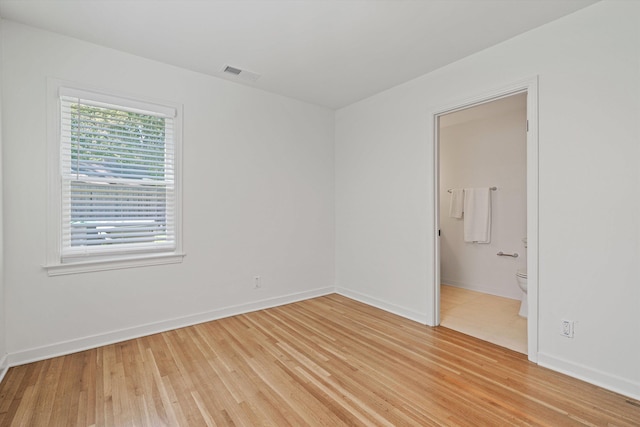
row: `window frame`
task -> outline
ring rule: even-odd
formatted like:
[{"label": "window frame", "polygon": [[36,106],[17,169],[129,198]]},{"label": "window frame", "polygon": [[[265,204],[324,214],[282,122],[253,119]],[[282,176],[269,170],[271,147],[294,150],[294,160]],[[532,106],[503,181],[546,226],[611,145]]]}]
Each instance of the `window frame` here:
[{"label": "window frame", "polygon": [[[94,87],[55,79],[47,79],[47,139],[48,151],[47,168],[48,172],[47,249],[45,268],[49,276],[167,264],[180,263],[185,255],[182,246],[182,106],[176,103],[129,95],[98,89]],[[93,253],[88,256],[63,259],[63,226],[62,221],[63,203],[62,161],[61,144],[61,95],[68,93],[83,95],[93,101],[122,106],[124,110],[133,109],[162,112],[173,115],[174,161],[175,215],[174,213],[175,247],[171,250],[160,250],[151,248],[147,250],[130,252],[125,248],[121,251],[105,254]]]}]

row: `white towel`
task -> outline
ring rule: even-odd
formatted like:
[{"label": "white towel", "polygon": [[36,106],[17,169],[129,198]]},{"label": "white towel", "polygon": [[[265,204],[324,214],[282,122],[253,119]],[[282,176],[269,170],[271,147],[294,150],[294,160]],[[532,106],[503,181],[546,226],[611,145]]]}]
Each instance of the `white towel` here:
[{"label": "white towel", "polygon": [[491,190],[488,188],[471,188],[464,189],[464,242],[490,243],[491,237]]},{"label": "white towel", "polygon": [[453,189],[449,191],[451,191],[451,195],[449,211],[449,217],[454,218],[458,218],[458,219],[462,218],[463,214],[464,198],[464,189]]}]

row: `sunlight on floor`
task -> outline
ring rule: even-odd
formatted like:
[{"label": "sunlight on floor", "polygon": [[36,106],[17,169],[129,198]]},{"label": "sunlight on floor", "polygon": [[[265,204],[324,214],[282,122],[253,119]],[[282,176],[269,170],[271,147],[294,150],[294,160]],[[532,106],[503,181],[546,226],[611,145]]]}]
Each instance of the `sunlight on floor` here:
[{"label": "sunlight on floor", "polygon": [[446,327],[525,354],[527,353],[527,319],[518,315],[520,301],[477,292],[446,285],[441,285],[441,325]]}]

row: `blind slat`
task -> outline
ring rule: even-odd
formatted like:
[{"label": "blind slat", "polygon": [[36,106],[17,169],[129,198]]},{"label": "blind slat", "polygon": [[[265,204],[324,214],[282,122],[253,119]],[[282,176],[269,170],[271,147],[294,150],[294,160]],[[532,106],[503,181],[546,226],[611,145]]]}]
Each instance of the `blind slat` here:
[{"label": "blind slat", "polygon": [[[63,133],[67,133],[75,138],[78,138],[78,134],[82,134],[83,140],[74,142],[74,144],[78,144],[82,146],[100,145],[96,143],[99,141],[104,144],[106,143],[126,145],[130,150],[134,150],[142,152],[156,152],[159,148],[149,144],[155,143],[159,146],[160,137],[157,135],[140,135],[136,138],[129,138],[116,135],[112,132],[108,133],[94,134],[83,132],[82,129],[75,129],[63,129]],[[167,133],[161,137],[164,139],[167,135],[172,136],[168,131]]]},{"label": "blind slat", "polygon": [[[123,129],[132,129],[136,128],[135,124],[141,124],[145,126],[161,128],[158,124],[166,117],[160,116],[155,117],[149,116],[147,117],[140,115],[135,116],[135,122],[127,120],[126,112],[122,110],[113,111],[107,108],[99,107],[91,107],[81,101],[80,104],[74,100],[69,103],[71,107],[69,110],[64,110],[61,116],[64,118],[73,116],[77,118],[77,122],[86,122],[91,126],[99,127],[104,124],[115,125]],[[78,105],[83,105],[85,108],[79,110]]]},{"label": "blind slat", "polygon": [[141,189],[152,188],[158,188],[169,187],[169,185],[173,185],[173,175],[167,174],[165,176],[165,181],[160,180],[140,179],[130,179],[114,177],[77,177],[77,179],[74,175],[73,180],[69,175],[69,173],[62,177],[67,186],[71,183],[77,184],[99,186],[106,188],[117,185],[122,186],[126,185],[131,187],[131,191],[135,192]]},{"label": "blind slat", "polygon": [[122,156],[127,156],[140,159],[140,160],[147,159],[146,161],[151,161],[156,162],[165,161],[167,157],[173,157],[173,153],[167,152],[168,151],[131,149],[128,151],[121,151],[113,147],[110,147],[110,151],[108,156],[104,156],[105,144],[100,144],[86,143],[81,146],[74,147],[74,151],[77,153],[81,151],[84,153],[92,153],[99,154],[103,157],[112,158],[119,158]]},{"label": "blind slat", "polygon": [[141,140],[139,138],[152,139],[161,137],[166,133],[172,133],[172,128],[166,125],[164,118],[157,124],[147,123],[149,124],[140,123],[136,126],[131,125],[123,126],[116,123],[90,121],[86,116],[82,118],[72,112],[67,115],[63,116],[61,124],[61,129],[66,132],[77,132],[82,134],[87,137],[95,136],[96,137],[103,137],[111,134],[116,135],[120,138],[131,141]]}]

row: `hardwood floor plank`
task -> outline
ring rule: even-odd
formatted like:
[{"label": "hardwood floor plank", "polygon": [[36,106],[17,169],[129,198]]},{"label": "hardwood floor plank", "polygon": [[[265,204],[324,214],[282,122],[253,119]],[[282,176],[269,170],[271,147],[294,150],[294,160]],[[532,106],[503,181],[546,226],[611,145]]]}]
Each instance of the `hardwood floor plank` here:
[{"label": "hardwood floor plank", "polygon": [[430,328],[335,294],[162,333],[10,369],[0,387],[0,426],[279,426],[504,426],[640,426],[640,402],[532,364],[523,355],[444,328]]},{"label": "hardwood floor plank", "polygon": [[19,367],[13,368],[15,373],[16,374],[5,378],[2,383],[5,387],[0,387],[0,425],[3,425],[6,419],[11,419],[15,414],[16,408],[20,401],[19,395],[20,396],[24,394],[24,388],[26,388],[26,382],[25,377],[27,373],[27,369],[24,365]]}]

